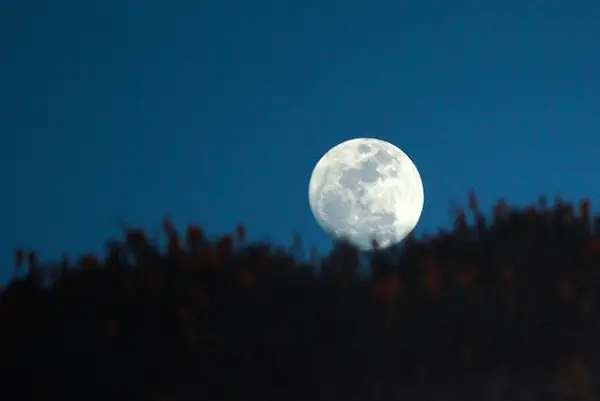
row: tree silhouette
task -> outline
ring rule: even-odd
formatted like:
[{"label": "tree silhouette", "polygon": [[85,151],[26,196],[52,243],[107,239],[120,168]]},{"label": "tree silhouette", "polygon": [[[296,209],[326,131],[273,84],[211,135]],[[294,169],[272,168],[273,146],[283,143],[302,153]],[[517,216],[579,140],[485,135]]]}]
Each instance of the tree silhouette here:
[{"label": "tree silhouette", "polygon": [[[592,214],[590,200],[583,199],[576,207],[559,197],[552,206],[543,196],[535,207],[511,208],[502,198],[486,217],[474,193],[470,192],[467,209],[452,207],[453,230],[417,238],[411,234],[400,246],[363,252],[346,240],[337,240],[330,254],[320,257],[314,247],[305,261],[302,239],[296,234],[289,250],[263,242],[248,242],[245,225],[211,241],[199,225],[188,225],[183,241],[168,217],[162,223],[167,242],[164,251],[141,230],[123,226],[124,239],[107,242],[105,256],[82,255],[73,264],[65,254],[59,263],[41,264],[34,250],[15,250],[15,279],[2,291],[0,307],[0,378],[3,400],[129,400],[133,398],[153,400],[221,400],[430,399],[494,399],[509,391],[515,399],[594,400],[597,389],[598,354],[596,350],[600,313],[597,307],[600,259],[600,219]],[[23,277],[19,270],[26,265],[29,269]]]}]

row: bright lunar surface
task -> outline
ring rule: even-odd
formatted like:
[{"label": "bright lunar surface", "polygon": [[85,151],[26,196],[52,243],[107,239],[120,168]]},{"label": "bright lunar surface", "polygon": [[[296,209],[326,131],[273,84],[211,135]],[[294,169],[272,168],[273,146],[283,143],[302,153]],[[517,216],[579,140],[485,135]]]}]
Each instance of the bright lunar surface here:
[{"label": "bright lunar surface", "polygon": [[388,142],[371,138],[358,138],[343,142],[332,148],[318,161],[311,175],[309,186],[309,200],[312,211],[318,223],[336,238],[345,238],[364,250],[372,249],[372,240],[376,239],[381,248],[385,248],[401,241],[414,229],[420,218],[424,201],[423,186],[419,172],[409,157],[401,150]]}]

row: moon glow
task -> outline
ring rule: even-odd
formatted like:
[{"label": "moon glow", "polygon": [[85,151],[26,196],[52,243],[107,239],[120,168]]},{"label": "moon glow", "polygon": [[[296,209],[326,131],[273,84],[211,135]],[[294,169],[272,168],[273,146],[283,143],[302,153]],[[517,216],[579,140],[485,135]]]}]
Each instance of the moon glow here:
[{"label": "moon glow", "polygon": [[314,217],[322,228],[338,238],[345,238],[364,250],[371,249],[374,238],[382,249],[401,241],[414,229],[421,216],[424,200],[423,186],[419,172],[410,158],[401,150],[388,142],[372,138],[358,138],[343,142],[330,149],[318,162],[314,168],[309,183],[309,201]]}]

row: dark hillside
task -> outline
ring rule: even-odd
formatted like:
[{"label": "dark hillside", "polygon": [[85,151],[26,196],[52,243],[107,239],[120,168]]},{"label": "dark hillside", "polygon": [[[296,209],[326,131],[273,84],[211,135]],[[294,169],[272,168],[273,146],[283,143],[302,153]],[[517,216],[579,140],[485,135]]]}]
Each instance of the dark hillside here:
[{"label": "dark hillside", "polygon": [[[472,203],[472,217],[458,210],[454,230],[421,239],[408,238],[402,246],[361,256],[350,244],[339,243],[327,258],[306,263],[286,252],[267,244],[246,244],[244,229],[210,242],[198,227],[191,226],[182,240],[166,220],[167,250],[152,246],[142,231],[130,230],[122,243],[111,243],[103,259],[88,254],[72,265],[66,260],[56,266],[39,264],[34,253],[30,253],[27,273],[4,288],[0,308],[0,359],[2,400],[307,400],[490,400],[502,393],[512,393],[512,399],[595,400],[600,314],[598,295],[600,267],[600,227],[586,200],[576,207],[561,201],[551,208],[510,209],[501,201],[488,218]],[[356,273],[368,262],[373,274],[366,279]],[[28,256],[20,251],[16,255],[17,271]]]}]

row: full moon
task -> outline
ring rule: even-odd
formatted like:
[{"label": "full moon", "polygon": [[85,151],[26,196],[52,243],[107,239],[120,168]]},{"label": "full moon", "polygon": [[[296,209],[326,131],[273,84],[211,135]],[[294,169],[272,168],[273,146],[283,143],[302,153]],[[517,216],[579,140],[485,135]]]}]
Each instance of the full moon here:
[{"label": "full moon", "polygon": [[309,200],[311,209],[317,221],[322,228],[337,238],[345,238],[364,250],[371,249],[374,238],[382,249],[400,242],[415,228],[421,216],[424,200],[423,184],[419,172],[410,158],[399,148],[385,141],[372,138],[358,138],[343,142],[330,149],[317,163],[311,175],[309,186]]}]

